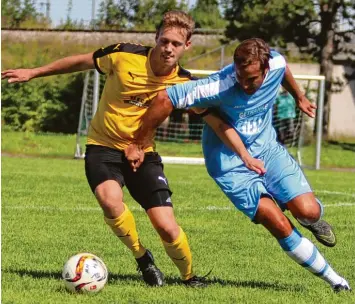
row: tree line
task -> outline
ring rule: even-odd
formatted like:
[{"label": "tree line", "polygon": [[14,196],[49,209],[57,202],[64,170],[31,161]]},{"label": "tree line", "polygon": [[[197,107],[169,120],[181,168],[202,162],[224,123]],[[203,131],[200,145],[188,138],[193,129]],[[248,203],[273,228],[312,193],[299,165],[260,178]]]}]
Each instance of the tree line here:
[{"label": "tree line", "polygon": [[[176,9],[186,11],[192,15],[196,23],[196,28],[209,29],[221,29],[224,33],[223,43],[236,39],[241,40],[252,37],[261,37],[271,45],[280,47],[287,50],[287,46],[291,43],[295,44],[302,54],[308,54],[313,61],[319,63],[320,67],[319,73],[326,76],[326,91],[324,121],[324,131],[327,132],[329,117],[329,104],[330,94],[335,90],[341,90],[345,83],[333,78],[333,65],[337,58],[341,57],[342,62],[355,69],[355,0],[349,0],[234,0],[197,0],[192,8],[188,6],[188,1],[164,0],[100,0],[98,12],[90,27],[95,29],[128,30],[154,30],[162,15],[167,11]],[[51,22],[44,14],[36,11],[36,0],[2,0],[1,20],[3,28],[40,27],[51,27]],[[82,28],[86,26],[83,21],[70,19],[73,0],[67,0],[67,16],[58,27],[64,29]],[[355,73],[351,72],[344,75],[347,82],[355,78]]]}]

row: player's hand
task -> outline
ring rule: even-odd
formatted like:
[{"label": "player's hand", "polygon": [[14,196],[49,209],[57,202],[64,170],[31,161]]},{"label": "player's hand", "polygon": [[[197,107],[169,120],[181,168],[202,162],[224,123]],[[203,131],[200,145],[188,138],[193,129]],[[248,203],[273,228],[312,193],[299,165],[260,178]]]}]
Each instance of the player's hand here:
[{"label": "player's hand", "polygon": [[297,100],[296,99],[297,105],[301,111],[308,115],[309,117],[314,118],[315,116],[315,111],[317,107],[316,105],[311,103],[308,99],[307,97],[303,96],[302,97]]},{"label": "player's hand", "polygon": [[137,170],[143,162],[144,160],[144,155],[145,157],[144,151],[135,144],[131,144],[126,148],[124,150],[125,156],[127,159],[134,172],[138,171]]},{"label": "player's hand", "polygon": [[16,69],[12,70],[6,70],[2,72],[1,73],[1,78],[4,79],[8,79],[8,83],[13,83],[26,82],[34,78],[35,74],[33,70],[34,69]]},{"label": "player's hand", "polygon": [[243,159],[244,164],[245,164],[248,169],[257,173],[260,175],[264,175],[266,172],[263,161],[260,160],[252,157],[251,156],[247,156],[249,157]]}]

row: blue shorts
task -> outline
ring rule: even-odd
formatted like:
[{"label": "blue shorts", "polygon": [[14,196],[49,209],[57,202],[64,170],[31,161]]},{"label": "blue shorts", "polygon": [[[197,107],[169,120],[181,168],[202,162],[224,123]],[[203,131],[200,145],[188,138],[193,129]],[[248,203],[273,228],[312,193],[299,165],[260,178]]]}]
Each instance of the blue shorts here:
[{"label": "blue shorts", "polygon": [[264,161],[264,165],[267,171],[263,177],[250,170],[243,164],[220,176],[213,176],[213,178],[222,190],[235,206],[252,220],[254,219],[258,206],[261,195],[271,196],[278,204],[283,211],[286,207],[286,203],[299,195],[311,192],[313,192],[301,169],[297,163],[290,155],[284,147],[278,144],[271,148],[259,158]]}]

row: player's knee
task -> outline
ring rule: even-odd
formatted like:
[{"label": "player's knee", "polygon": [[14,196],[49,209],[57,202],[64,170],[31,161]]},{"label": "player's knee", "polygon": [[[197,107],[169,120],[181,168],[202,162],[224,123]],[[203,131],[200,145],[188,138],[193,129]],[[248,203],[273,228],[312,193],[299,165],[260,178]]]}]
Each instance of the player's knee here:
[{"label": "player's knee", "polygon": [[322,203],[315,197],[313,193],[306,193],[308,194],[301,195],[292,200],[289,205],[289,209],[294,217],[304,225],[309,225],[314,223],[318,221],[322,217],[323,209]]},{"label": "player's knee", "polygon": [[304,207],[298,212],[297,218],[301,223],[305,225],[309,225],[318,222],[321,217],[321,209],[318,204],[316,205],[315,205]]},{"label": "player's knee", "polygon": [[96,187],[95,191],[95,195],[100,205],[104,212],[105,216],[110,218],[117,217],[124,211],[124,208],[122,198],[122,191],[118,183],[114,181],[106,181]]},{"label": "player's knee", "polygon": [[162,240],[168,243],[172,243],[173,242],[179,237],[180,229],[178,225],[174,224],[169,224],[165,223],[164,225],[160,225],[155,227],[158,233]]}]

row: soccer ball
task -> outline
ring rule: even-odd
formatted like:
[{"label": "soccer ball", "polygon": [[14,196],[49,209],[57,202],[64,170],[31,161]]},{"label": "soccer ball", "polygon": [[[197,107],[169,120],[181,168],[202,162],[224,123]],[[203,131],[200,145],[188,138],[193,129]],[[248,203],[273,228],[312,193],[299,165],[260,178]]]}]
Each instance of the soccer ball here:
[{"label": "soccer ball", "polygon": [[66,287],[69,291],[76,292],[97,292],[101,290],[104,286],[107,281],[108,277],[108,272],[106,267],[103,261],[98,257],[90,253],[79,253],[69,258],[65,264],[63,268],[62,277],[64,281]]}]

